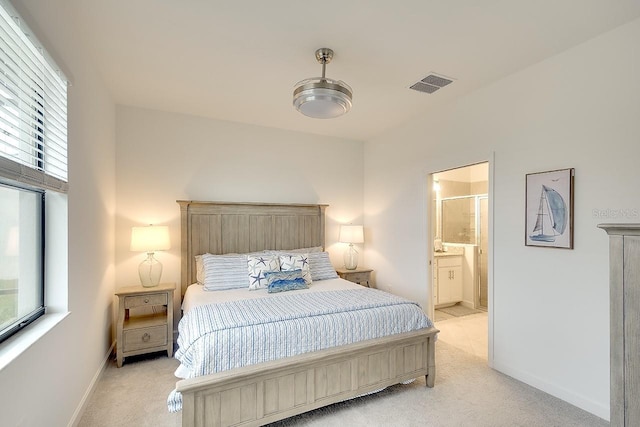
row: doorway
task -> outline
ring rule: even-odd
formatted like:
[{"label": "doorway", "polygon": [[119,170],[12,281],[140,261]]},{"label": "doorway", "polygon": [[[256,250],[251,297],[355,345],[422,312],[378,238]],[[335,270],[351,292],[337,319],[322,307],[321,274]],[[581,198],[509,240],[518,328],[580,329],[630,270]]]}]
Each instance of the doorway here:
[{"label": "doorway", "polygon": [[[461,331],[468,324],[470,329],[455,337],[468,341],[468,348],[481,353],[486,357],[488,352],[488,324],[489,292],[488,280],[490,236],[489,231],[489,163],[485,162],[430,174],[432,186],[429,215],[431,247],[429,263],[431,267],[432,313],[439,329],[446,329],[446,325],[451,325],[450,331]],[[443,338],[452,335],[449,331]]]}]

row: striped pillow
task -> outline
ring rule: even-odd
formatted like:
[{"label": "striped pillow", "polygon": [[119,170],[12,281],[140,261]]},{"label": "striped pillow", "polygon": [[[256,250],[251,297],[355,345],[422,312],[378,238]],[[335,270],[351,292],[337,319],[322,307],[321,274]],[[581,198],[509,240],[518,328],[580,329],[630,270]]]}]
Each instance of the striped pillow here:
[{"label": "striped pillow", "polygon": [[330,260],[328,252],[319,252],[315,253],[309,253],[309,267],[312,281],[321,280],[334,279],[339,277],[332,264]]},{"label": "striped pillow", "polygon": [[246,254],[221,255],[203,254],[202,257],[203,267],[205,275],[204,280],[204,290],[211,291],[244,288],[248,288],[247,268],[248,258]]}]

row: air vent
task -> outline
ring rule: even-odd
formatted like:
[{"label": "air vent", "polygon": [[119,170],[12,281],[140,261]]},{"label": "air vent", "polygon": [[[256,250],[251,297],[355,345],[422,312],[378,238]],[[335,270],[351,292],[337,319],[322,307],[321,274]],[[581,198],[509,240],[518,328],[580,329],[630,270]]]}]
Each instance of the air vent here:
[{"label": "air vent", "polygon": [[440,87],[435,86],[427,84],[420,82],[418,82],[414,84],[409,88],[417,91],[426,93],[430,94],[440,89]]},{"label": "air vent", "polygon": [[410,89],[429,94],[433,93],[443,87],[448,85],[454,81],[452,80],[432,73],[414,84],[410,86]]}]

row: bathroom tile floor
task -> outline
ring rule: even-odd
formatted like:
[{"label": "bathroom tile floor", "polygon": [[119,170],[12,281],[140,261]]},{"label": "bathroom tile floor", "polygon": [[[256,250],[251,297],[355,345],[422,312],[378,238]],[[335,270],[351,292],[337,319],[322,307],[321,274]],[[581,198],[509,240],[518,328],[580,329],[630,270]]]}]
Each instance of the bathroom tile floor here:
[{"label": "bathroom tile floor", "polygon": [[438,339],[459,349],[482,358],[486,360],[488,356],[488,317],[486,312],[460,317],[453,317],[442,320],[437,320],[434,325],[439,330]]}]

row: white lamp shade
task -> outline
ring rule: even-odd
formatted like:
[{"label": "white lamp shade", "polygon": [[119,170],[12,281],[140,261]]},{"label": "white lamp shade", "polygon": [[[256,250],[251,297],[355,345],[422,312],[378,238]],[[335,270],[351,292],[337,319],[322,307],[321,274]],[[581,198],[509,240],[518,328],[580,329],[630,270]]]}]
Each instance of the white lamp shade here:
[{"label": "white lamp shade", "polygon": [[364,241],[363,226],[359,225],[342,225],[340,229],[339,241],[345,243],[363,243]]},{"label": "white lamp shade", "polygon": [[153,252],[159,250],[166,250],[170,249],[170,241],[168,227],[166,226],[146,226],[142,227],[132,227],[130,251],[147,252]]}]

